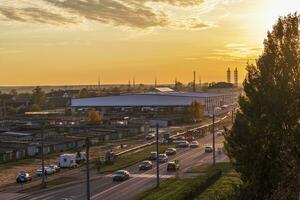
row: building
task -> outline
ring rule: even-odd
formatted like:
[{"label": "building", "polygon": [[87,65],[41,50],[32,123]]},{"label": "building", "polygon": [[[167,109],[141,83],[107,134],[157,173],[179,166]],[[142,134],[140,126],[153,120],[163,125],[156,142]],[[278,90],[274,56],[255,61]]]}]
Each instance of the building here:
[{"label": "building", "polygon": [[197,101],[202,104],[205,108],[207,114],[212,112],[213,108],[217,106],[227,105],[232,104],[234,99],[231,94],[213,93],[207,93],[185,92],[148,92],[150,93],[131,94],[127,94],[115,96],[95,97],[89,98],[71,99],[71,105],[74,110],[78,110],[92,108],[96,108],[102,112],[102,113],[106,113],[115,109],[120,110],[130,110],[134,109],[136,112],[141,111],[148,111],[148,112],[161,110],[163,112],[167,110],[178,110],[178,108],[186,108],[190,106],[193,101]]},{"label": "building", "polygon": [[238,72],[237,68],[235,68],[234,73],[234,86],[237,87],[238,87]]},{"label": "building", "polygon": [[227,83],[231,83],[231,72],[230,68],[228,68],[227,73]]}]

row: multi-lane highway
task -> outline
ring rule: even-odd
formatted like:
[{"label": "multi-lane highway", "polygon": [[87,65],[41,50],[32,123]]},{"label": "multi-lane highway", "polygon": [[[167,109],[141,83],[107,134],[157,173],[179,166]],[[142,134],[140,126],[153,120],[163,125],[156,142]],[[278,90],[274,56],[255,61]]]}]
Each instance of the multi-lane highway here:
[{"label": "multi-lane highway", "polygon": [[[156,168],[146,171],[138,171],[138,164],[132,166],[126,169],[131,173],[132,177],[128,180],[120,183],[113,182],[112,179],[111,174],[103,175],[95,173],[92,173],[91,188],[91,199],[98,200],[96,199],[107,200],[126,200],[131,199],[140,193],[153,186],[156,184]],[[39,200],[46,200],[72,199],[77,200],[86,199],[86,191],[85,182],[79,182],[75,184],[63,185],[52,190],[38,191],[40,192],[19,194],[14,196],[12,195],[5,198],[6,200],[10,199]],[[180,160],[181,168],[179,174],[181,176],[186,176],[185,171],[189,168],[198,164],[200,164],[212,162],[212,153],[205,153],[204,148],[205,144],[211,144],[212,139],[212,135],[208,135],[198,140],[201,145],[197,148],[186,148],[178,149],[177,154],[169,157],[169,161],[176,160]],[[176,175],[176,172],[167,172],[166,168],[167,164],[160,164],[160,174],[162,179],[168,178]],[[222,146],[223,137],[216,137],[217,145]],[[223,154],[217,154],[217,160],[223,160],[227,157]],[[155,162],[153,166],[156,166]]]}]

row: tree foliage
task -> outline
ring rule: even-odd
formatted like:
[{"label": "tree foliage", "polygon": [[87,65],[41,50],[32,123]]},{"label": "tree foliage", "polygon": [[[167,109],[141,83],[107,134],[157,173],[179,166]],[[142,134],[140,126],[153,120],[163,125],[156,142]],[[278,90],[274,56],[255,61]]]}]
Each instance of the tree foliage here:
[{"label": "tree foliage", "polygon": [[89,91],[85,88],[82,88],[79,93],[79,98],[85,98],[90,97]]},{"label": "tree foliage", "polygon": [[32,103],[38,105],[40,107],[41,107],[45,104],[46,98],[45,93],[42,89],[42,88],[38,86],[33,90],[32,95]]},{"label": "tree foliage", "polygon": [[192,117],[192,118],[197,119],[202,119],[204,115],[204,106],[198,102],[196,101],[192,101],[192,102],[189,108],[189,111]]},{"label": "tree foliage", "polygon": [[240,199],[295,200],[299,198],[300,180],[300,115],[300,37],[299,28],[300,16],[297,14],[291,14],[287,16],[279,18],[277,24],[273,25],[273,30],[269,32],[264,42],[264,50],[262,54],[256,62],[256,65],[248,64],[247,69],[248,73],[244,85],[245,95],[239,98],[240,109],[237,114],[232,130],[226,132],[225,137],[226,141],[225,146],[229,156],[236,169],[241,175],[242,180],[247,186],[244,190],[243,198],[237,198]]},{"label": "tree foliage", "polygon": [[88,114],[88,118],[90,122],[100,122],[101,120],[101,114],[94,108],[90,110]]}]

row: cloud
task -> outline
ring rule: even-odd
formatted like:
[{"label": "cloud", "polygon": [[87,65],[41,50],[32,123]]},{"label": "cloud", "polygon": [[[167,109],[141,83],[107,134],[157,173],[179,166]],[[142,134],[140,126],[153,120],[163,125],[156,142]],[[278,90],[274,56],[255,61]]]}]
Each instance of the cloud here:
[{"label": "cloud", "polygon": [[[66,24],[77,24],[87,20],[99,22],[105,24],[110,24],[116,26],[124,26],[142,29],[152,27],[172,27],[176,23],[172,23],[174,19],[170,19],[171,16],[166,13],[169,13],[160,6],[156,6],[152,3],[162,3],[178,7],[178,8],[191,6],[191,7],[203,5],[204,0],[37,0],[33,1],[27,0],[13,0],[6,3],[0,3],[0,21],[2,16],[2,20],[10,20],[24,22],[59,25]],[[205,22],[196,21],[187,28],[196,29],[202,29],[211,26]]]},{"label": "cloud", "polygon": [[83,17],[90,20],[98,21],[104,23],[108,23],[116,25],[121,25],[140,28],[144,28],[156,26],[165,26],[168,22],[167,18],[165,14],[156,12],[149,7],[147,7],[142,4],[138,5],[133,3],[129,4],[124,3],[127,1],[107,0],[96,1],[94,0],[88,0],[84,1],[80,0],[67,0],[63,1],[51,0],[44,0],[44,1],[52,4],[57,7],[65,9],[72,13]]},{"label": "cloud", "polygon": [[76,23],[76,20],[72,18],[68,18],[56,13],[49,12],[49,11],[37,8],[30,7],[26,8],[20,8],[4,7],[0,7],[0,13],[8,20],[12,20],[22,22],[40,23],[55,24],[53,25],[72,23]]},{"label": "cloud", "polygon": [[261,52],[262,50],[262,48],[256,47],[252,47],[244,44],[238,43],[229,43],[224,46],[224,48],[220,49],[214,49],[211,54],[205,58],[212,59],[222,60],[233,61],[243,61],[256,59]]}]

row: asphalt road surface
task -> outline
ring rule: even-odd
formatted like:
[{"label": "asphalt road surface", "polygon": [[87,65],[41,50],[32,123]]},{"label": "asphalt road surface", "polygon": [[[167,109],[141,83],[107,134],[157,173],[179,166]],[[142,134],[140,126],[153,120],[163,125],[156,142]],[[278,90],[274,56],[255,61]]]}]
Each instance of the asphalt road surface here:
[{"label": "asphalt road surface", "polygon": [[[94,173],[92,173],[92,179],[90,184],[91,188],[91,199],[96,200],[129,200],[149,188],[155,186],[156,182],[156,163],[153,163],[153,169],[146,171],[138,171],[138,164],[132,166],[125,169],[130,172],[132,176],[129,180],[122,182],[112,182],[112,174],[103,175]],[[204,153],[204,146],[207,144],[212,144],[212,135],[208,135],[198,140],[200,145],[198,148],[177,148],[177,154],[169,157],[169,161],[178,160],[180,161],[180,172],[167,172],[167,163],[161,164],[159,165],[161,179],[173,177],[177,175],[182,176],[186,176],[185,171],[189,168],[201,164],[212,163],[212,153]],[[53,189],[31,193],[12,194],[6,193],[0,193],[0,199],[7,200],[17,200],[21,199],[28,200],[82,200],[86,199],[86,186],[85,182],[82,182],[65,186],[57,187]],[[216,153],[217,161],[222,161],[227,158],[225,155]],[[216,137],[216,146],[222,146],[223,137]]]}]

